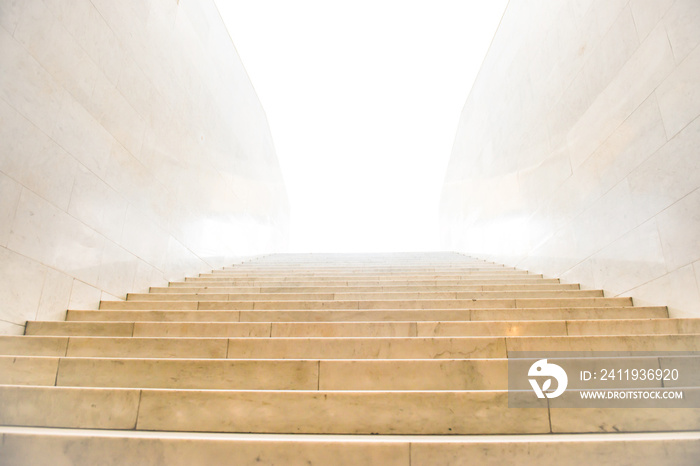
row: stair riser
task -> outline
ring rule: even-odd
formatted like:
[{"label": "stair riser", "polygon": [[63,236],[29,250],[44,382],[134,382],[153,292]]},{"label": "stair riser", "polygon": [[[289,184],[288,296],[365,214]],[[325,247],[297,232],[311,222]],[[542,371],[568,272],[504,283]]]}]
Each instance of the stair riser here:
[{"label": "stair riser", "polygon": [[393,466],[409,466],[409,443],[396,441],[374,442],[368,441],[319,439],[299,442],[298,438],[268,439],[259,437],[247,440],[241,439],[203,438],[195,436],[163,439],[141,438],[130,432],[124,432],[124,438],[115,435],[103,436],[102,432],[84,431],[84,434],[45,434],[36,432],[32,434],[2,434],[3,466],[95,466],[154,465],[171,466],[215,465],[258,466],[290,465],[299,466],[312,464],[342,466],[372,465]]},{"label": "stair riser", "polygon": [[374,465],[391,466],[421,466],[474,464],[492,466],[511,464],[515,457],[519,466],[561,466],[563,458],[587,458],[596,466],[650,465],[697,466],[697,459],[700,455],[700,439],[693,437],[670,437],[666,434],[637,434],[641,438],[603,438],[578,435],[576,439],[566,436],[545,439],[519,436],[490,437],[486,439],[439,438],[363,437],[307,437],[261,438],[257,436],[224,437],[213,434],[206,437],[179,438],[174,436],[140,437],[128,432],[118,435],[92,431],[77,433],[70,431],[51,432],[47,433],[2,433],[3,457],[5,466],[92,466],[96,464],[108,466],[134,465],[138,464],[180,466],[229,464],[233,457],[239,466],[331,464],[338,466]]},{"label": "stair riser", "polygon": [[420,287],[425,286],[429,287],[444,286],[456,287],[467,286],[506,286],[513,285],[518,286],[561,285],[558,280],[526,276],[516,279],[481,279],[459,280],[405,280],[383,281],[354,280],[348,281],[333,280],[295,281],[279,281],[266,280],[262,281],[244,280],[209,280],[190,278],[183,282],[170,282],[168,288],[187,287],[230,287],[279,288],[314,287],[318,288],[331,287],[370,287],[374,288],[393,287]]},{"label": "stair riser", "polygon": [[551,285],[546,284],[540,285],[489,285],[467,286],[374,286],[361,287],[343,286],[327,286],[309,287],[305,286],[289,287],[202,287],[185,286],[179,287],[152,287],[148,292],[152,294],[186,293],[193,294],[207,294],[211,293],[219,294],[256,293],[264,294],[269,293],[363,293],[367,292],[371,293],[436,292],[456,292],[507,291],[571,291],[579,289],[578,285],[555,284]]},{"label": "stair riser", "polygon": [[505,358],[509,352],[538,351],[565,351],[588,352],[613,351],[625,352],[652,351],[700,351],[700,334],[686,335],[649,335],[642,339],[632,336],[464,337],[357,338],[150,338],[90,337],[0,337],[0,355],[20,356],[125,357],[266,359],[398,359]]},{"label": "stair riser", "polygon": [[216,274],[201,274],[197,277],[186,278],[185,281],[194,281],[198,279],[219,281],[225,280],[278,281],[282,282],[291,281],[323,281],[327,280],[338,281],[373,281],[382,282],[386,281],[419,280],[458,280],[481,279],[505,279],[518,278],[522,279],[526,277],[537,278],[542,278],[542,275],[533,275],[523,271],[480,271],[482,272],[460,273],[430,273],[416,274],[412,273],[398,274],[321,274],[229,274],[222,273]]},{"label": "stair riser", "polygon": [[515,274],[528,273],[526,271],[500,266],[492,267],[448,267],[444,268],[426,267],[377,268],[345,267],[312,269],[308,268],[287,268],[281,269],[250,268],[246,269],[238,268],[232,269],[216,270],[202,275],[251,276],[287,276],[291,275],[306,276],[317,276],[321,277],[339,275],[371,275],[376,276],[399,275],[451,275],[484,273],[488,274],[495,273],[511,273]]},{"label": "stair riser", "polygon": [[293,391],[273,392],[249,391],[189,391],[36,387],[0,387],[0,424],[4,425],[122,429],[133,429],[153,431],[229,432],[286,433],[393,434],[543,433],[550,432],[546,402],[532,402],[541,409],[508,408],[507,392],[316,392]]},{"label": "stair riser", "polygon": [[[700,351],[700,319],[669,319],[666,307],[633,307],[630,298],[605,298],[601,290],[587,290],[538,275],[453,254],[396,254],[369,256],[291,255],[263,258],[127,296],[127,301],[105,301],[97,311],[70,310],[66,322],[30,322],[25,337],[0,336],[0,424],[105,430],[104,438],[121,440],[114,455],[125,462],[140,443],[120,437],[119,431],[146,439],[171,435],[172,443],[157,443],[157,456],[133,456],[132,464],[212,464],[233,462],[259,464],[392,464],[511,464],[564,464],[581,459],[598,465],[636,457],[634,465],[659,457],[657,464],[683,464],[689,451],[700,454],[700,434],[674,451],[666,441],[649,450],[647,441],[620,449],[630,456],[613,458],[613,446],[626,445],[618,432],[679,432],[666,437],[678,440],[689,430],[700,430],[700,409],[568,408],[564,404],[580,400],[579,388],[629,388],[626,381],[581,381],[571,375],[594,364],[610,369],[634,366],[678,368],[683,377],[676,382],[646,381],[644,387],[700,386],[699,358],[658,356],[659,352]],[[619,357],[598,361],[548,358],[565,366],[571,377],[566,393],[557,399],[536,399],[526,377],[510,380],[520,392],[508,392],[509,369],[527,372],[532,361],[506,359],[527,351],[573,352],[596,356],[602,351],[615,352]],[[55,436],[62,448],[48,462],[79,464],[93,453],[65,444],[65,429]],[[227,450],[228,441],[218,441],[197,452],[188,448],[215,435],[230,439],[230,433],[259,433],[254,442],[240,442],[240,451]],[[0,449],[0,464],[19,463],[22,446],[3,433]],[[263,434],[283,434],[285,448],[260,450]],[[330,435],[393,435],[388,441],[338,440]],[[582,450],[580,435],[592,432],[616,432],[597,443],[591,439]],[[700,390],[683,388],[685,405],[700,406]],[[574,433],[580,436],[564,449],[552,434]],[[317,434],[313,448],[300,448],[299,434]],[[525,408],[509,407],[509,394],[526,399]],[[224,450],[231,454],[209,461],[201,455],[217,455]],[[509,436],[504,447],[495,435]],[[99,456],[85,464],[106,463]],[[453,436],[436,443],[437,435]],[[353,444],[365,448],[339,450]]]},{"label": "stair riser", "polygon": [[662,307],[637,308],[610,308],[518,309],[433,310],[309,310],[277,311],[273,310],[243,311],[196,311],[159,310],[141,311],[136,310],[116,311],[105,310],[97,311],[67,311],[67,321],[112,321],[131,322],[138,321],[161,322],[342,322],[392,321],[460,321],[554,320],[625,319],[662,318],[668,317],[667,309]]},{"label": "stair riser", "polygon": [[0,337],[0,355],[93,357],[178,358],[250,359],[369,359],[373,358],[392,359],[475,358],[506,357],[505,339],[496,337],[464,338],[359,338],[338,339],[306,338],[227,339],[223,338],[189,339],[179,338],[41,337]]},{"label": "stair riser", "polygon": [[[508,384],[509,370],[526,374],[533,361],[516,359],[374,360],[285,359],[235,360],[196,359],[36,357],[26,356],[0,356],[0,384],[13,385],[84,387],[195,389],[257,390],[367,390],[376,391],[399,390],[411,391],[434,390],[514,390],[528,391],[531,387],[526,379]],[[677,369],[681,375],[677,381],[650,380],[629,382],[623,379],[600,381],[582,381],[574,377],[570,378],[567,390],[599,388],[612,389],[682,387],[698,386],[700,382],[700,358],[684,356],[640,357],[604,357],[559,360],[550,358],[553,363],[563,365],[570,375],[595,367],[624,371],[630,367],[671,368]]]},{"label": "stair riser", "polygon": [[253,323],[249,322],[227,323],[109,323],[51,322],[30,322],[27,326],[27,335],[88,336],[185,337],[314,337],[404,337],[427,336],[494,336],[517,335],[566,335],[566,322],[546,321],[547,322],[525,321],[516,323],[502,322],[465,322],[466,325],[450,327],[448,323],[429,322],[315,323]]},{"label": "stair riser", "polygon": [[381,264],[363,264],[361,265],[349,263],[317,264],[310,263],[304,264],[299,263],[277,264],[242,264],[214,270],[215,272],[226,271],[252,271],[256,272],[269,271],[326,271],[341,270],[364,271],[391,271],[414,270],[428,270],[461,269],[465,270],[474,269],[489,269],[493,268],[514,270],[515,268],[493,263],[475,262],[431,262],[427,266],[425,262],[402,263],[393,265]]},{"label": "stair riser", "polygon": [[170,293],[151,293],[147,294],[131,293],[127,296],[127,301],[154,301],[158,302],[171,301],[264,301],[289,301],[308,300],[312,301],[331,300],[399,300],[414,299],[418,300],[435,299],[483,299],[506,298],[570,298],[603,297],[602,291],[592,290],[574,290],[538,291],[521,290],[523,291],[451,292],[400,292],[356,293],[238,293],[231,294],[219,293],[207,293],[203,294],[189,293],[174,294]]},{"label": "stair riser", "polygon": [[610,335],[685,334],[700,333],[700,319],[640,319],[636,320],[568,321],[553,321],[425,322],[399,322],[273,323],[260,322],[212,323],[79,322],[27,322],[26,335],[65,336],[207,337],[406,337],[421,336],[515,336]]},{"label": "stair riser", "polygon": [[0,387],[0,421],[3,425],[129,429],[157,431],[352,434],[513,434],[561,432],[597,432],[608,429],[621,432],[700,430],[700,409],[671,409],[659,408],[637,409],[548,409],[545,400],[533,400],[528,408],[508,408],[508,393],[502,391],[420,392],[405,392],[207,391],[56,388],[52,387]]},{"label": "stair riser", "polygon": [[215,270],[209,273],[203,273],[198,276],[265,277],[285,277],[289,276],[312,277],[357,276],[375,276],[379,277],[390,276],[454,275],[493,274],[527,274],[527,271],[517,270],[513,268],[497,267],[457,267],[449,269],[411,268],[406,268],[394,270],[369,270],[362,268],[347,268],[332,270],[307,270],[299,269],[277,270]]},{"label": "stair riser", "polygon": [[100,306],[100,310],[254,310],[282,310],[349,309],[471,309],[514,308],[549,308],[582,307],[586,308],[599,307],[620,307],[631,306],[631,299],[627,298],[519,298],[513,299],[501,298],[493,299],[434,299],[394,300],[361,300],[275,301],[103,301]]},{"label": "stair riser", "polygon": [[508,373],[506,360],[419,360],[411,361],[391,360],[385,361],[283,360],[194,360],[15,357],[0,357],[0,384],[78,387],[256,390],[454,390],[507,390]]}]

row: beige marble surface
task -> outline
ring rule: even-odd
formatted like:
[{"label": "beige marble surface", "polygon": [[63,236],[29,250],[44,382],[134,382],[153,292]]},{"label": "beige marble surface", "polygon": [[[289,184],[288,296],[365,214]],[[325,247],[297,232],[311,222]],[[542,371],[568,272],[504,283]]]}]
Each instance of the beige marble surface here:
[{"label": "beige marble surface", "polygon": [[271,333],[271,323],[257,323],[221,322],[217,323],[209,322],[191,322],[187,323],[177,322],[168,323],[164,322],[153,323],[149,322],[136,322],[134,325],[134,336],[149,337],[156,337],[160,336],[165,337],[268,337]]},{"label": "beige marble surface", "polygon": [[142,321],[171,322],[236,322],[240,320],[240,315],[239,311],[228,311],[224,310],[216,311],[181,311],[173,310],[167,311],[159,310],[133,311],[129,310],[119,311],[113,311],[105,310],[101,311],[89,310],[69,310],[66,317],[68,321],[123,321],[127,322]]},{"label": "beige marble surface", "polygon": [[411,361],[393,360],[334,361],[322,360],[319,367],[319,390],[506,390],[508,386],[507,360],[503,359],[450,359],[448,360],[415,360]]},{"label": "beige marble surface", "polygon": [[539,275],[522,275],[515,278],[501,278],[497,277],[465,279],[447,279],[427,280],[421,279],[405,280],[397,279],[388,281],[370,280],[339,280],[331,279],[323,280],[319,279],[307,280],[282,281],[270,279],[266,280],[212,279],[197,277],[186,277],[184,281],[169,282],[169,287],[210,287],[233,286],[256,287],[286,287],[309,286],[319,287],[328,286],[359,286],[364,287],[405,286],[470,286],[493,285],[523,285],[546,284],[560,284],[558,279],[543,278]]},{"label": "beige marble surface", "polygon": [[578,437],[565,437],[560,440],[528,439],[512,442],[503,442],[498,439],[478,439],[468,442],[416,442],[411,445],[411,465],[459,465],[474,461],[481,465],[496,466],[512,463],[513,459],[517,457],[517,464],[527,466],[572,466],[590,464],[605,466],[629,466],[663,464],[689,466],[696,464],[700,449],[700,443],[695,438],[687,439],[651,435],[640,439],[632,438],[604,439]]},{"label": "beige marble surface", "polygon": [[48,336],[52,335],[59,336],[78,336],[82,335],[101,336],[115,336],[126,337],[134,335],[134,323],[128,322],[63,322],[38,321],[28,321],[25,330],[25,335],[39,335]]},{"label": "beige marble surface", "polygon": [[569,335],[609,335],[613,334],[624,335],[664,333],[692,333],[696,334],[700,333],[700,319],[641,319],[633,320],[627,319],[625,320],[576,321],[567,322],[567,330]]},{"label": "beige marble surface", "polygon": [[140,390],[39,387],[0,386],[0,425],[6,425],[117,429],[135,429],[139,404]]},{"label": "beige marble surface", "polygon": [[[676,430],[693,431],[700,429],[700,410],[696,408],[673,408],[669,407],[639,408],[620,408],[616,406],[608,408],[555,408],[555,403],[550,410],[552,432],[556,433],[577,432],[640,432]],[[690,391],[686,389],[686,393]]]},{"label": "beige marble surface", "polygon": [[109,337],[70,337],[66,355],[72,357],[149,357],[172,358],[226,358],[228,346],[228,340],[224,338],[131,338]]},{"label": "beige marble surface", "polygon": [[515,336],[520,335],[566,335],[566,322],[548,321],[537,322],[531,321],[519,321],[509,322],[499,321],[477,322],[441,322],[417,322],[417,336],[474,336],[483,335],[502,336],[511,335]]},{"label": "beige marble surface", "polygon": [[440,309],[420,310],[416,309],[334,310],[271,310],[239,311],[217,310],[206,311],[152,310],[148,311],[130,310],[102,310],[68,311],[67,317],[68,321],[122,321],[126,322],[141,321],[172,322],[324,322],[409,321],[495,321],[514,320],[518,321],[543,320],[608,319],[612,318],[629,319],[667,317],[667,310],[663,307],[611,308],[567,308],[495,309],[450,310]]},{"label": "beige marble surface", "polygon": [[378,337],[370,338],[281,338],[255,339],[233,338],[229,339],[228,358],[254,358],[258,359],[275,358],[373,359],[427,359],[440,358],[444,359],[459,358],[506,358],[505,338],[492,337],[456,338],[433,338],[423,337],[403,338],[399,337],[389,338]]},{"label": "beige marble surface", "polygon": [[314,390],[318,388],[318,361],[288,360],[270,360],[262,361],[240,360],[235,361],[204,359],[179,359],[175,360],[151,359],[156,355],[149,355],[150,359],[123,359],[65,358],[60,361],[56,382],[56,386],[146,388],[207,389],[252,390]]},{"label": "beige marble surface", "polygon": [[257,287],[235,286],[223,283],[219,286],[208,286],[195,287],[190,284],[180,283],[171,283],[170,287],[152,287],[149,293],[166,293],[170,294],[189,293],[201,294],[216,293],[292,293],[297,292],[301,293],[326,292],[332,293],[341,292],[393,292],[414,291],[418,292],[433,291],[501,291],[524,290],[545,290],[549,291],[564,290],[577,290],[578,286],[574,284],[562,284],[547,282],[537,282],[530,284],[514,284],[504,283],[498,284],[446,285],[429,285],[351,286],[347,285],[343,286],[334,284],[329,285],[307,286],[300,282],[297,286],[267,286]]},{"label": "beige marble surface", "polygon": [[188,465],[200,462],[211,464],[228,464],[234,455],[238,464],[261,464],[320,465],[330,463],[341,465],[378,464],[394,466],[449,464],[458,465],[470,461],[493,466],[506,464],[517,455],[520,464],[552,466],[581,464],[579,458],[589,458],[602,465],[676,464],[682,466],[695,465],[700,446],[697,433],[617,434],[613,440],[599,434],[569,435],[564,434],[545,439],[538,435],[442,436],[398,436],[288,435],[193,433],[122,432],[105,430],[39,429],[6,426],[1,431],[7,465],[18,466],[30,462],[39,466],[63,466],[103,464],[113,465],[143,461],[155,465]]},{"label": "beige marble surface", "polygon": [[[104,430],[84,442],[82,455],[65,450],[73,445],[65,436],[82,435],[63,430],[51,448],[63,448],[55,462],[92,458],[95,448],[104,447],[103,455],[109,455],[114,444],[131,452],[142,447],[141,461],[157,464],[177,452],[193,461],[218,460],[234,441],[239,442],[241,462],[310,461],[335,463],[325,455],[345,451],[353,461],[384,461],[386,454],[398,461],[422,464],[503,461],[509,455],[517,455],[518,463],[541,462],[545,451],[577,452],[585,443],[591,458],[629,453],[629,442],[639,442],[648,458],[684,464],[697,446],[697,437],[681,431],[700,431],[697,408],[677,408],[666,403],[654,409],[622,408],[611,402],[600,408],[564,408],[562,404],[576,401],[580,387],[628,387],[625,382],[580,382],[570,374],[590,367],[590,361],[552,358],[570,372],[569,388],[561,398],[537,400],[524,377],[516,387],[529,408],[509,408],[509,371],[519,364],[506,358],[517,351],[583,351],[598,356],[602,350],[621,351],[622,357],[595,360],[595,365],[609,369],[639,366],[678,368],[682,378],[673,383],[651,382],[634,384],[657,388],[697,384],[698,357],[665,355],[639,356],[638,351],[698,351],[697,319],[668,319],[665,308],[631,307],[628,298],[580,297],[521,298],[529,292],[523,288],[508,300],[466,300],[449,290],[454,299],[392,300],[306,300],[308,309],[289,309],[289,301],[211,301],[172,301],[145,300],[108,303],[101,310],[70,310],[67,322],[38,321],[27,326],[27,336],[0,336],[0,428],[5,462],[27,447],[15,437],[23,432],[1,424]],[[273,256],[257,261],[270,269],[286,263],[285,256]],[[47,441],[46,428],[24,433],[40,445]],[[247,310],[201,309],[231,304],[247,306]],[[689,390],[685,401],[697,404],[698,390]],[[259,432],[258,437],[231,437],[231,433]],[[520,371],[528,372],[532,360],[520,360]],[[254,309],[259,303],[287,309]],[[652,436],[620,433],[656,431]],[[445,309],[424,309],[452,301]],[[510,308],[488,307],[505,301]],[[365,304],[396,307],[367,309]],[[41,464],[43,457],[26,455]],[[253,273],[255,265],[240,266]],[[361,453],[350,445],[363,445]],[[171,309],[184,304],[191,309]],[[152,310],[137,309],[146,303]],[[315,256],[315,266],[324,259]]]},{"label": "beige marble surface", "polygon": [[647,335],[643,337],[622,335],[617,337],[608,335],[602,336],[571,336],[561,337],[557,336],[545,337],[506,337],[506,343],[509,351],[584,351],[588,352],[607,351],[623,351],[627,352],[642,351],[658,352],[663,351],[700,351],[700,334],[685,335]]},{"label": "beige marble surface", "polygon": [[29,337],[21,336],[0,336],[0,354],[5,355],[45,356],[65,356],[69,339],[66,337],[42,336],[33,336]]},{"label": "beige marble surface", "polygon": [[468,310],[359,310],[352,311],[348,310],[339,310],[327,311],[323,310],[293,311],[257,310],[259,311],[240,311],[240,322],[338,322],[342,321],[349,322],[384,321],[407,321],[428,320],[432,321],[436,319],[449,320],[469,320],[472,312]]},{"label": "beige marble surface", "polygon": [[700,316],[700,245],[698,241],[700,196],[700,172],[696,150],[700,136],[700,86],[697,76],[700,69],[700,35],[697,28],[700,8],[694,0],[575,1],[552,4],[537,0],[510,3],[461,115],[441,200],[443,247],[582,284],[584,288],[604,288],[609,296],[632,296],[640,305],[668,305],[672,316]]},{"label": "beige marble surface", "polygon": [[580,458],[589,458],[602,465],[676,464],[682,466],[695,465],[700,446],[697,433],[616,434],[614,439],[598,434],[570,435],[563,434],[547,438],[535,435],[445,436],[384,436],[304,435],[216,434],[145,432],[124,432],[104,430],[46,429],[5,427],[0,430],[7,464],[13,466],[26,464],[67,466],[100,464],[113,465],[143,461],[155,465],[188,465],[200,462],[211,464],[228,464],[234,455],[238,464],[262,464],[319,465],[331,463],[340,465],[383,464],[395,466],[447,464],[456,465],[471,461],[493,466],[505,464],[517,455],[520,464],[552,466],[581,464]]},{"label": "beige marble surface", "polygon": [[668,316],[667,309],[663,307],[607,308],[547,308],[525,309],[475,309],[471,311],[471,320],[478,321],[501,320],[561,320],[627,318],[663,318]]},{"label": "beige marble surface", "polygon": [[414,322],[360,322],[354,323],[350,322],[334,323],[324,322],[312,323],[306,322],[292,323],[289,322],[285,323],[271,323],[271,337],[306,337],[312,336],[329,337],[409,337],[417,335],[417,324]]},{"label": "beige marble surface", "polygon": [[68,307],[95,308],[101,299],[121,299],[128,291],[139,291],[196,272],[234,263],[242,257],[284,249],[289,214],[286,194],[265,115],[213,1],[118,3],[80,0],[66,4],[56,1],[21,2],[2,0],[0,18],[0,142],[0,298],[5,305],[0,310],[0,333],[21,333],[20,325],[31,319],[60,320]]},{"label": "beige marble surface", "polygon": [[142,393],[137,430],[160,430],[226,432],[255,432],[393,434],[415,434],[522,433],[549,432],[548,411],[544,402],[533,405],[546,409],[508,408],[506,392],[251,392],[185,392],[144,390]]},{"label": "beige marble surface", "polygon": [[71,466],[141,464],[156,466],[167,466],[201,464],[219,465],[230,464],[234,460],[236,465],[285,465],[302,466],[332,464],[340,466],[349,466],[377,464],[389,466],[408,466],[410,461],[410,443],[385,439],[377,443],[374,438],[366,437],[361,441],[346,441],[319,436],[302,439],[298,436],[279,436],[272,438],[261,436],[203,434],[186,437],[179,434],[162,434],[158,436],[141,432],[117,433],[110,431],[87,431],[77,432],[66,429],[56,432],[46,430],[32,434],[28,431],[15,428],[10,432],[2,432],[4,465],[13,466],[31,464],[39,466]]},{"label": "beige marble surface", "polygon": [[11,356],[0,356],[0,384],[5,385],[49,385],[51,386],[55,384],[59,359],[52,357],[26,357],[13,355]]}]

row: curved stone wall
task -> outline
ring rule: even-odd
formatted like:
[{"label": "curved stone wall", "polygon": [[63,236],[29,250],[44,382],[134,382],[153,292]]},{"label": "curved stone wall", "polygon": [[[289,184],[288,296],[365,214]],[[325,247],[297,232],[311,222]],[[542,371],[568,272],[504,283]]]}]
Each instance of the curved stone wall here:
[{"label": "curved stone wall", "polygon": [[0,1],[0,256],[0,332],[21,333],[25,319],[60,319],[67,308],[93,308],[102,299],[120,299],[128,291],[145,290],[147,286],[232,263],[237,257],[277,251],[285,247],[288,218],[287,198],[265,115],[212,0],[72,0]]},{"label": "curved stone wall", "polygon": [[580,0],[563,2],[551,0],[517,0],[510,3],[461,116],[443,192],[441,215],[444,245],[449,248],[606,290],[609,295],[633,295],[637,304],[668,304],[672,315],[700,316],[698,281],[700,273],[700,118],[700,2],[693,0]]}]

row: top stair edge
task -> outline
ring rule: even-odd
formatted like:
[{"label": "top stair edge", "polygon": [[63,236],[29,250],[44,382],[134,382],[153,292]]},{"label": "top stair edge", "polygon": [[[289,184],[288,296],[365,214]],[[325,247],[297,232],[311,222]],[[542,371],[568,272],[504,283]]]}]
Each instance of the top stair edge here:
[{"label": "top stair edge", "polygon": [[700,334],[700,318],[638,318],[632,319],[527,320],[495,321],[385,321],[285,322],[211,322],[115,321],[30,321],[26,323],[25,335],[50,336],[192,337],[362,337],[431,337],[514,336],[553,336],[618,335],[622,336],[660,334]]},{"label": "top stair edge", "polygon": [[266,255],[256,257],[244,262],[245,263],[316,262],[341,262],[345,261],[354,262],[376,262],[425,261],[480,261],[487,262],[486,260],[474,257],[460,252],[448,251],[417,251],[413,252],[336,252],[318,253],[314,252],[286,253],[273,253]]},{"label": "top stair edge", "polygon": [[189,277],[185,279],[197,278],[205,280],[299,280],[385,280],[393,281],[402,280],[450,280],[485,278],[519,278],[524,277],[543,278],[541,274],[533,274],[523,271],[510,271],[506,272],[485,272],[463,273],[441,273],[433,272],[417,274],[413,273],[400,274],[396,273],[382,273],[324,274],[289,273],[272,274],[252,273],[235,274],[221,273],[201,273],[196,277]]},{"label": "top stair edge", "polygon": [[222,286],[239,285],[252,286],[294,286],[298,285],[309,286],[396,286],[467,285],[523,284],[529,283],[546,284],[558,284],[562,282],[558,279],[544,278],[534,275],[520,275],[516,277],[477,277],[450,279],[425,279],[421,278],[393,280],[376,279],[303,279],[292,277],[288,279],[256,278],[188,277],[183,281],[169,282],[168,286]]},{"label": "top stair edge", "polygon": [[453,275],[458,274],[491,273],[529,273],[526,271],[513,268],[412,268],[389,269],[383,268],[378,269],[362,268],[311,269],[298,268],[282,269],[267,269],[249,268],[247,269],[211,270],[210,274],[221,275],[282,275],[289,274],[312,275],[395,275],[405,275],[444,274]]},{"label": "top stair edge", "polygon": [[194,282],[184,283],[172,283],[167,287],[149,287],[149,293],[183,293],[194,292],[198,293],[239,292],[340,292],[346,291],[353,292],[374,292],[389,291],[393,292],[426,290],[427,291],[495,291],[518,290],[581,290],[580,285],[576,284],[546,283],[495,283],[460,285],[377,285],[354,286],[345,284],[341,285],[279,285],[275,286],[265,285],[254,286],[248,285],[233,285],[225,283],[198,285]]},{"label": "top stair edge", "polygon": [[219,268],[218,270],[230,271],[251,269],[260,270],[310,270],[361,269],[366,269],[370,270],[377,269],[393,270],[414,269],[452,269],[456,268],[461,269],[478,268],[515,269],[513,267],[495,264],[471,263],[440,263],[390,264],[330,264],[326,265],[308,264],[284,264],[274,265],[254,264],[246,264]]}]

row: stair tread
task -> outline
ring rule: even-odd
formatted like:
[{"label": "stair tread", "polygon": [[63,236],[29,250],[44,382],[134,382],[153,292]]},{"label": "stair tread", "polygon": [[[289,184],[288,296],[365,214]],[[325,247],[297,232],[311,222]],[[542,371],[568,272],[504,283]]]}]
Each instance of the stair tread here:
[{"label": "stair tread", "polygon": [[307,442],[325,442],[400,443],[416,442],[423,443],[498,443],[502,442],[515,443],[552,443],[578,441],[582,442],[599,441],[609,442],[631,440],[662,440],[679,439],[700,440],[700,431],[646,432],[594,433],[573,434],[569,433],[546,434],[490,435],[471,434],[467,435],[366,435],[356,434],[352,435],[332,434],[278,434],[199,432],[123,430],[97,429],[84,429],[8,426],[0,425],[0,434],[40,434],[56,436],[142,438],[237,440],[255,440]]},{"label": "stair tread", "polygon": [[[512,408],[508,406],[508,390],[412,391],[393,390],[383,391],[305,391],[195,390],[10,386],[0,386],[6,406],[0,413],[0,422],[12,425],[44,425],[54,427],[103,427],[140,430],[170,430],[226,432],[307,433],[391,433],[395,434],[460,433],[487,433],[500,434],[566,432],[573,427],[580,432],[595,432],[607,425],[609,430],[616,426],[624,431],[647,431],[700,430],[698,409],[669,410],[661,408],[649,410],[632,408],[621,411],[615,408],[579,409],[547,408],[547,401],[529,398],[527,407]],[[700,388],[684,392],[693,397],[700,397]]]},{"label": "stair tread", "polygon": [[[605,297],[602,290],[580,290],[581,286],[500,265],[447,254],[379,256],[362,264],[351,256],[274,256],[152,288],[146,293],[130,293],[125,301],[103,301],[99,310],[69,309],[65,322],[28,322],[25,336],[0,336],[0,423],[76,430],[78,436],[95,428],[132,433],[150,431],[151,439],[164,442],[165,437],[213,439],[203,432],[264,432],[272,436],[307,435],[325,445],[334,434],[344,446],[348,437],[358,439],[357,454],[376,454],[361,443],[366,434],[405,434],[399,441],[426,445],[426,450],[411,449],[410,459],[430,464],[431,455],[442,451],[427,448],[447,435],[483,434],[460,443],[453,436],[443,438],[463,451],[501,444],[484,434],[500,436],[510,445],[550,445],[546,439],[571,432],[621,431],[626,432],[700,430],[699,409],[562,409],[560,401],[537,399],[527,383],[508,392],[508,365],[530,364],[530,360],[512,358],[522,351],[576,351],[580,357],[566,362],[584,367],[596,355],[612,368],[634,361],[657,366],[669,363],[659,351],[700,351],[700,319],[669,319],[666,306],[635,306],[629,297]],[[676,439],[686,447],[700,451],[700,435],[685,437],[671,433],[665,438]],[[527,408],[509,407],[508,395],[528,395]],[[684,372],[692,372],[700,358],[685,357]],[[633,453],[638,452],[626,443],[643,437],[630,436],[616,441]],[[568,393],[575,394],[584,382],[571,379]],[[605,434],[588,442],[612,442],[614,437]],[[689,399],[700,398],[700,388],[687,391]],[[372,445],[393,444],[387,435]],[[615,357],[600,358],[601,351],[615,351]],[[647,387],[664,388],[660,381],[652,381]]]}]

